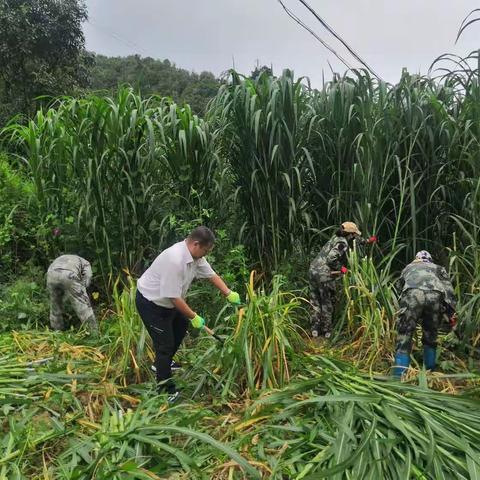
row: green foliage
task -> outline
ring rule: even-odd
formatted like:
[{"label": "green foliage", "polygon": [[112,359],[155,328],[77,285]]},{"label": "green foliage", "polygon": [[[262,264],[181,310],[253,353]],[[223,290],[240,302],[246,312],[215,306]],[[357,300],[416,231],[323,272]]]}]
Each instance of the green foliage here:
[{"label": "green foliage", "polygon": [[165,97],[171,97],[176,103],[189,105],[195,113],[202,114],[206,112],[207,103],[216,95],[220,85],[219,81],[211,72],[204,72],[197,74],[177,67],[168,60],[157,60],[149,57],[143,58],[138,55],[123,57],[108,57],[96,54],[94,66],[91,72],[91,89],[96,90],[107,90],[112,94],[120,87],[124,85],[130,85],[145,96],[152,95],[159,95]]},{"label": "green foliage", "polygon": [[[260,265],[268,281],[274,272],[284,272],[300,287],[313,251],[332,226],[346,219],[356,220],[366,234],[377,233],[381,243],[373,258],[386,269],[383,284],[421,248],[429,248],[440,263],[451,263],[463,316],[462,323],[469,339],[478,337],[476,310],[478,274],[478,177],[479,133],[475,127],[480,89],[474,76],[458,91],[455,76],[439,82],[405,73],[397,86],[386,85],[359,71],[326,83],[320,91],[311,90],[287,71],[278,79],[263,70],[254,80],[233,74],[230,84],[222,86],[205,119],[196,116],[188,106],[181,108],[166,98],[143,98],[129,89],[121,89],[115,98],[61,99],[53,109],[38,112],[28,126],[12,125],[3,134],[12,141],[9,148],[20,157],[34,186],[34,196],[41,208],[35,255],[44,264],[61,251],[74,251],[92,260],[106,292],[110,292],[112,280],[125,267],[135,275],[162,249],[183,238],[194,225],[205,224],[223,233],[222,248],[211,256],[233,283],[242,285],[245,269]],[[221,307],[218,296],[202,287],[192,292],[194,306],[201,297],[208,306],[199,306],[211,319]],[[371,297],[374,277],[366,281],[367,295],[350,288],[355,307],[378,304]],[[236,244],[245,244],[244,265],[222,266]],[[12,220],[8,216],[16,205],[10,204],[2,234],[2,242],[11,245]],[[377,328],[371,347],[374,352],[383,334]],[[365,265],[367,278],[375,272],[373,266]],[[351,311],[350,327],[354,318],[368,318]],[[53,238],[51,232],[58,227],[63,234]],[[372,309],[369,324],[378,323]],[[243,273],[228,272],[241,266]]]},{"label": "green foliage", "polygon": [[[477,402],[408,385],[366,378],[349,367],[322,357],[312,357],[308,370],[309,379],[293,382],[281,391],[267,392],[252,405],[245,423],[258,424],[244,439],[244,443],[251,442],[256,456],[261,460],[267,462],[272,471],[268,478],[280,480],[284,478],[307,479],[333,478],[337,479],[362,478],[402,479],[411,478],[475,478],[480,467],[478,449],[478,417],[475,412]],[[460,425],[465,429],[460,439],[455,432]],[[251,438],[259,439],[255,444]]]},{"label": "green foliage", "polygon": [[132,278],[128,276],[127,283],[123,288],[118,278],[113,287],[113,297],[115,309],[115,316],[109,317],[107,325],[103,323],[101,327],[109,338],[106,355],[114,369],[117,381],[122,384],[126,385],[133,379],[138,382],[142,379],[141,372],[149,372],[149,366],[153,363],[154,355],[151,347],[147,342],[148,335],[137,311],[135,303],[136,287]]},{"label": "green foliage", "polygon": [[[97,345],[85,345],[85,338],[61,332],[23,332],[2,337],[2,351],[9,356],[0,358],[0,420],[7,432],[0,442],[0,471],[6,478],[50,476],[54,478],[192,478],[205,480],[217,477],[222,470],[232,479],[255,478],[283,479],[348,478],[473,478],[478,467],[478,401],[461,395],[454,396],[383,378],[372,378],[335,359],[306,350],[304,343],[287,346],[285,351],[291,375],[290,381],[280,388],[255,386],[253,400],[236,395],[222,401],[221,395],[196,397],[196,403],[186,400],[188,392],[197,387],[201,371],[211,383],[228,370],[233,359],[246,368],[231,369],[239,382],[247,376],[248,358],[253,372],[262,372],[276,380],[280,371],[269,342],[257,348],[270,334],[274,345],[273,327],[289,323],[284,314],[292,305],[287,301],[280,304],[278,296],[260,293],[250,303],[251,319],[243,318],[239,331],[248,326],[241,335],[234,332],[221,353],[224,362],[219,362],[211,339],[204,339],[212,345],[209,355],[200,356],[195,345],[194,365],[189,374],[187,389],[178,405],[167,405],[164,395],[155,395],[147,386],[130,384],[128,390],[115,383],[117,372],[112,358],[103,357],[111,340],[108,336],[99,337]],[[228,348],[237,343],[251,347],[228,354]],[[12,354],[19,351],[33,361],[25,362]],[[450,381],[456,376],[448,375],[444,381]],[[477,380],[473,374],[463,379]]]},{"label": "green foliage", "polygon": [[32,328],[40,327],[48,323],[49,302],[44,283],[45,279],[43,271],[37,267],[31,267],[24,270],[21,275],[16,278],[9,283],[2,284],[0,288],[0,316],[2,320],[0,324],[0,331],[7,331],[11,329]]},{"label": "green foliage", "polygon": [[384,251],[393,250],[397,256],[396,268],[410,259],[418,248],[427,248],[445,260],[445,245],[450,246],[452,233],[459,229],[453,218],[475,211],[478,171],[479,139],[475,120],[478,115],[476,107],[480,93],[474,74],[460,93],[452,84],[455,80],[449,77],[441,83],[405,72],[397,85],[388,85],[372,78],[365,71],[355,71],[325,84],[319,91],[309,89],[287,72],[277,79],[264,72],[254,79],[243,79],[234,73],[230,83],[222,87],[212,106],[209,121],[217,122],[222,131],[219,137],[220,155],[228,160],[241,218],[238,226],[249,251],[265,270],[275,270],[296,252],[308,252],[319,240],[324,241],[324,230],[349,218],[358,222],[365,232],[379,234]]},{"label": "green foliage", "polygon": [[[0,423],[6,433],[0,441],[0,478],[230,478],[312,479],[319,478],[477,478],[480,469],[478,400],[432,392],[428,385],[451,392],[459,387],[478,398],[478,378],[474,374],[448,375],[419,373],[419,387],[365,375],[326,355],[326,346],[307,342],[299,325],[307,304],[276,271],[283,271],[300,286],[313,250],[333,225],[349,218],[358,222],[365,233],[378,233],[381,243],[366,258],[354,249],[348,273],[343,279],[344,299],[336,329],[336,352],[367,367],[384,365],[393,346],[392,323],[398,309],[392,284],[398,270],[420,248],[429,248],[454,276],[463,342],[469,346],[468,369],[478,368],[480,277],[479,159],[480,91],[477,70],[463,69],[437,81],[405,73],[398,85],[386,85],[359,71],[334,79],[315,92],[286,72],[278,79],[262,68],[247,79],[233,73],[230,83],[222,86],[205,119],[163,97],[143,98],[127,88],[110,97],[63,98],[25,125],[13,124],[3,132],[12,156],[0,162],[0,249],[2,265],[11,275],[29,257],[43,264],[61,252],[74,251],[92,260],[108,294],[113,291],[113,311],[104,311],[99,339],[68,333],[24,329],[47,324],[48,312],[43,269],[31,270],[1,286],[0,301],[1,328],[15,330],[0,336]],[[189,301],[203,313],[223,344],[202,331],[179,352],[187,365],[176,384],[183,388],[179,406],[168,405],[164,395],[153,394],[149,340],[135,307],[135,285],[129,274],[137,272],[163,248],[180,239],[201,222],[215,228],[219,241],[210,258],[217,271],[247,300],[243,308],[230,307],[208,284],[193,289]],[[171,88],[155,84],[157,63],[132,57],[143,76],[137,88]],[[468,367],[446,355],[440,340],[441,367],[450,370]],[[244,294],[241,287],[253,262],[262,268],[257,286],[253,274]],[[181,100],[195,83],[179,84],[172,95]],[[124,289],[121,282],[123,266],[128,279]],[[113,73],[106,88],[116,88]]]},{"label": "green foliage", "polygon": [[[274,276],[270,292],[260,289],[254,290],[254,272],[252,272],[247,293],[246,305],[236,310],[235,314],[226,316],[222,325],[217,325],[216,333],[226,334],[224,345],[215,344],[204,352],[201,358],[197,358],[188,378],[195,379],[195,394],[208,386],[208,390],[215,389],[222,398],[236,397],[240,395],[255,396],[261,389],[281,387],[288,383],[292,375],[291,362],[294,356],[305,349],[305,344],[299,327],[296,323],[296,318],[302,307],[302,299],[291,292],[283,290],[285,280],[279,276]],[[210,322],[209,326],[214,327]]]},{"label": "green foliage", "polygon": [[20,263],[30,258],[35,242],[36,228],[38,217],[32,182],[11,166],[4,156],[0,154],[0,262],[2,266],[0,273],[0,280],[6,280],[9,275],[17,271]]},{"label": "green foliage", "polygon": [[86,83],[86,70],[90,58],[84,53],[84,36],[81,24],[88,18],[83,0],[67,0],[60,2],[53,0],[1,0],[0,8],[0,101],[10,104],[7,108],[11,115],[18,113],[32,113],[34,104],[33,99],[40,95],[58,95],[70,92],[76,87]]},{"label": "green foliage", "polygon": [[[212,149],[214,134],[206,123],[193,114],[188,106],[181,108],[167,100],[154,97],[144,100],[130,89],[122,89],[116,98],[89,97],[84,99],[63,99],[56,108],[43,113],[42,109],[28,125],[13,124],[3,132],[15,142],[34,185],[44,224],[53,218],[61,230],[66,232],[77,226],[73,236],[63,237],[66,250],[75,251],[93,260],[107,290],[114,274],[124,267],[133,272],[141,270],[144,258],[157,253],[170,232],[168,222],[173,212],[188,220],[220,203],[225,193],[221,188],[223,176],[217,155]],[[152,238],[159,242],[152,245]]]},{"label": "green foliage", "polygon": [[212,106],[212,117],[221,124],[222,131],[220,139],[222,154],[228,159],[234,187],[238,192],[237,197],[244,222],[240,224],[244,240],[250,251],[261,264],[263,269],[269,272],[276,269],[293,251],[304,229],[309,227],[309,218],[304,197],[303,182],[314,174],[312,160],[309,152],[310,122],[313,117],[307,90],[299,80],[295,81],[291,72],[287,71],[277,80],[264,71],[254,80],[241,77],[233,71],[231,84],[222,87]]},{"label": "green foliage", "polygon": [[208,410],[185,412],[180,422],[175,409],[169,410],[160,409],[157,398],[144,403],[134,413],[130,408],[125,412],[122,408],[105,406],[100,424],[91,424],[88,432],[82,435],[81,441],[73,437],[70,447],[64,451],[58,460],[58,478],[76,478],[80,480],[93,478],[126,479],[161,479],[166,474],[170,475],[173,471],[186,472],[193,478],[206,478],[199,467],[198,456],[213,454],[228,457],[238,463],[248,474],[249,478],[260,479],[259,472],[253,467],[236,451],[224,442],[220,442],[208,434],[191,428],[196,425],[200,415],[209,415]]},{"label": "green foliage", "polygon": [[338,322],[335,327],[334,337],[337,342],[343,339],[349,355],[363,366],[368,366],[372,369],[377,368],[383,363],[382,370],[389,367],[390,354],[394,349],[394,327],[398,309],[398,303],[393,286],[395,279],[390,272],[391,265],[387,262],[382,269],[374,263],[371,256],[362,256],[361,248],[356,248],[349,254],[349,265],[348,272],[343,278],[343,288],[339,285],[344,294],[337,309]]},{"label": "green foliage", "polygon": [[[320,123],[313,128],[316,147],[313,151],[316,183],[309,191],[311,206],[327,215],[314,215],[316,227],[323,227],[331,223],[337,224],[347,218],[353,218],[368,232],[376,232],[382,240],[382,249],[397,251],[404,262],[409,260],[418,249],[427,248],[437,254],[444,255],[443,246],[451,244],[451,234],[458,228],[447,215],[463,213],[463,199],[470,196],[478,174],[478,165],[471,160],[478,157],[479,147],[478,136],[471,122],[471,106],[477,102],[478,89],[473,83],[464,95],[456,95],[447,80],[443,85],[425,77],[412,76],[405,72],[397,85],[390,86],[372,79],[366,72],[355,72],[353,76],[334,79],[313,97],[313,106]],[[404,244],[404,249],[396,250]]]},{"label": "green foliage", "polygon": [[[0,478],[5,479],[22,479],[27,478],[24,474],[27,469],[24,465],[28,465],[28,453],[47,442],[52,441],[57,441],[64,436],[64,429],[62,424],[49,416],[45,416],[41,408],[33,408],[29,410],[22,410],[14,414],[10,414],[7,422],[8,433],[4,435],[0,445],[1,458],[0,461]],[[11,365],[9,366],[12,376],[21,374],[25,374],[25,366]],[[7,411],[12,408],[11,404],[6,404]],[[18,387],[11,389],[16,392],[19,391]],[[2,374],[2,380],[6,379]]]}]

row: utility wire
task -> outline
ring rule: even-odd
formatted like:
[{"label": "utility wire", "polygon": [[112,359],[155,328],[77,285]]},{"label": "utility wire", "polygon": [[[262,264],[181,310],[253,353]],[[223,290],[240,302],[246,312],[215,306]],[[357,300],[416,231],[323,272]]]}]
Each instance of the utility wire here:
[{"label": "utility wire", "polygon": [[109,36],[119,42],[122,43],[128,47],[137,50],[137,53],[142,53],[147,56],[150,56],[148,52],[141,46],[126,38],[121,36],[112,30],[102,26],[91,20],[95,20],[91,16],[87,21],[91,26],[101,31],[105,34]]},{"label": "utility wire", "polygon": [[309,27],[297,16],[289,9],[285,5],[282,0],[277,0],[283,8],[288,15],[296,22],[306,30],[322,44],[326,48],[338,58],[348,69],[352,69],[352,66],[342,57],[329,45],[321,38]]},{"label": "utility wire", "polygon": [[353,56],[357,60],[369,71],[376,77],[381,80],[382,80],[380,76],[368,65],[366,61],[362,59],[336,31],[322,18],[318,14],[305,0],[298,0],[303,6],[309,10],[312,14],[336,39],[342,43],[345,47]]}]

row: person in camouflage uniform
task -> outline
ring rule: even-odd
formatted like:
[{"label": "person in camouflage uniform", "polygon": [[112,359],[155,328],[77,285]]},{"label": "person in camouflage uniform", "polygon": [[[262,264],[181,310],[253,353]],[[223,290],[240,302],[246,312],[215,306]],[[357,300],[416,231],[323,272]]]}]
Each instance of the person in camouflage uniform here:
[{"label": "person in camouflage uniform", "polygon": [[423,332],[422,340],[424,352],[424,365],[427,370],[434,370],[436,363],[436,346],[437,332],[442,317],[447,309],[451,316],[455,310],[455,301],[453,288],[445,269],[433,263],[431,255],[426,251],[421,251],[416,254],[414,261],[405,267],[398,282],[398,286],[401,293],[399,303],[400,309],[396,327],[397,335],[395,362],[393,370],[394,376],[400,377],[406,370],[410,363],[410,353],[412,349],[412,340],[417,323],[421,323]]},{"label": "person in camouflage uniform", "polygon": [[351,222],[343,222],[336,234],[325,244],[318,255],[312,262],[309,269],[310,302],[313,310],[312,321],[312,336],[316,337],[322,335],[326,338],[330,337],[332,329],[332,318],[336,300],[337,281],[347,270],[345,266],[347,262],[347,254],[349,249],[353,244],[353,239],[360,239],[361,233],[355,223]]},{"label": "person in camouflage uniform", "polygon": [[98,332],[98,325],[92,309],[86,289],[90,284],[92,277],[92,271],[90,263],[81,257],[76,255],[62,255],[53,261],[49,267],[47,273],[47,287],[49,291],[51,304],[50,315],[50,323],[52,328],[56,330],[63,330],[65,327],[63,319],[65,301],[69,301],[82,324],[87,326],[92,333]]}]

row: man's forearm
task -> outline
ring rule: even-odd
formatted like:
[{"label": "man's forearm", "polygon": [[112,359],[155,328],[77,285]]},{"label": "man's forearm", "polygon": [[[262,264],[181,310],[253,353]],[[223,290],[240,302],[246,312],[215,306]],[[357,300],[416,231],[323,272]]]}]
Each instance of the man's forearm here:
[{"label": "man's forearm", "polygon": [[225,296],[227,296],[230,292],[231,291],[219,275],[214,275],[213,277],[209,278],[209,281]]},{"label": "man's forearm", "polygon": [[172,298],[171,300],[175,307],[178,311],[185,316],[190,319],[194,318],[196,314],[182,298]]}]

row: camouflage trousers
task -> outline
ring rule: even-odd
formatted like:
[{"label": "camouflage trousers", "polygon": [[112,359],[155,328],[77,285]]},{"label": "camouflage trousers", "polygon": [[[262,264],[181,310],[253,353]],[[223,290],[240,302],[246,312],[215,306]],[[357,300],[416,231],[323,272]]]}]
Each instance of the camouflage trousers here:
[{"label": "camouflage trousers", "polygon": [[332,331],[332,321],[336,300],[336,290],[334,282],[318,282],[314,275],[310,275],[310,301],[313,311],[311,319],[311,327],[312,331],[317,331],[321,336]]},{"label": "camouflage trousers", "polygon": [[64,306],[67,301],[71,304],[77,316],[80,320],[90,331],[95,332],[98,330],[98,325],[92,309],[86,288],[83,284],[64,271],[49,271],[47,274],[47,285],[50,295],[50,301],[51,305],[50,312],[50,323],[52,328],[56,330],[63,330],[65,327],[63,316],[64,316]]},{"label": "camouflage trousers", "polygon": [[440,292],[434,291],[427,291],[416,289],[408,289],[402,293],[399,303],[400,311],[396,324],[397,338],[396,351],[403,353],[410,353],[412,348],[412,340],[417,324],[421,324],[423,333],[422,340],[423,346],[436,347],[437,334],[441,319],[442,313],[442,302],[443,296]]}]

